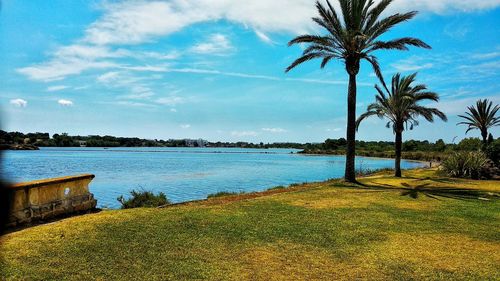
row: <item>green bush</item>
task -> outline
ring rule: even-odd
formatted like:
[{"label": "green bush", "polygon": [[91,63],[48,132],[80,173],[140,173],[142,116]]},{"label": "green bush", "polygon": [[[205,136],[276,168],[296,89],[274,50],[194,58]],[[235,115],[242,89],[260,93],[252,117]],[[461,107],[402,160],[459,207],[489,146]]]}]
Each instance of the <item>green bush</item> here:
[{"label": "green bush", "polygon": [[356,176],[367,176],[375,174],[381,172],[389,172],[389,171],[393,172],[395,170],[392,168],[378,168],[374,169],[366,168],[359,168],[355,170]]},{"label": "green bush", "polygon": [[483,177],[488,177],[484,171],[487,167],[488,159],[484,152],[478,151],[461,151],[454,153],[449,157],[443,161],[442,165],[443,169],[449,176],[454,177],[466,178],[479,179]]},{"label": "green bush", "polygon": [[156,207],[164,205],[170,204],[170,202],[167,198],[165,194],[161,192],[156,195],[150,191],[142,190],[138,191],[132,190],[130,193],[132,197],[125,199],[122,195],[116,199],[122,204],[121,208],[124,209],[144,207]]},{"label": "green bush", "polygon": [[207,199],[212,198],[221,197],[237,195],[244,194],[244,192],[236,192],[224,191],[220,191],[220,192],[209,194],[207,197]]},{"label": "green bush", "polygon": [[480,148],[482,147],[482,141],[478,138],[465,138],[457,145],[457,149],[460,151],[475,151]]},{"label": "green bush", "polygon": [[494,162],[496,166],[499,166],[500,162],[500,138],[491,142],[487,147],[486,152],[489,158]]},{"label": "green bush", "polygon": [[279,186],[272,187],[267,189],[267,191],[278,190],[286,189],[287,187],[281,185]]}]

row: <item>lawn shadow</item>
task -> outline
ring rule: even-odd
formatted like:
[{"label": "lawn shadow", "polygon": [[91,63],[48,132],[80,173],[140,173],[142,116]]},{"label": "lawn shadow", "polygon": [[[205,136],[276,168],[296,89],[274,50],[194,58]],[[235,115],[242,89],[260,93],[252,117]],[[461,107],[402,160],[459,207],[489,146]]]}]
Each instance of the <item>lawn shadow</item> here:
[{"label": "lawn shadow", "polygon": [[[374,184],[369,184],[358,182],[358,188],[369,189],[376,191],[400,191],[402,196],[407,196],[416,199],[423,195],[432,199],[441,200],[441,198],[447,198],[461,200],[486,200],[486,201],[498,199],[500,198],[500,194],[492,192],[474,189],[436,186],[431,183],[425,183],[413,186],[403,181],[400,186],[380,183]],[[447,183],[446,180],[428,178],[417,179],[419,181],[427,180],[431,181],[435,181],[439,183]],[[457,181],[450,179],[448,183],[457,183]],[[412,177],[402,179],[416,179]],[[351,187],[355,189],[355,186]]]}]

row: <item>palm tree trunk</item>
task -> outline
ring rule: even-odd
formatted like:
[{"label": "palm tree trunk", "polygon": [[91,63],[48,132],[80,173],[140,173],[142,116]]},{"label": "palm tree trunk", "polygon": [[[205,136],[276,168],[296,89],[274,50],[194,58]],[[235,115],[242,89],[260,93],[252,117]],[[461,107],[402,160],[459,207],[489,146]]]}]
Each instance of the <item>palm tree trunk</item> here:
[{"label": "palm tree trunk", "polygon": [[346,155],[345,178],[346,182],[356,182],[355,173],[355,136],[356,130],[355,126],[356,118],[356,91],[357,93],[356,84],[356,74],[349,74],[348,102],[347,123],[347,138]]},{"label": "palm tree trunk", "polygon": [[481,130],[482,139],[483,141],[483,145],[482,149],[485,150],[487,146],[488,142],[487,137],[488,139],[488,134],[487,130]]},{"label": "palm tree trunk", "polygon": [[396,177],[400,177],[402,176],[401,169],[401,164],[402,144],[402,133],[400,130],[396,130],[395,137],[395,175]]}]

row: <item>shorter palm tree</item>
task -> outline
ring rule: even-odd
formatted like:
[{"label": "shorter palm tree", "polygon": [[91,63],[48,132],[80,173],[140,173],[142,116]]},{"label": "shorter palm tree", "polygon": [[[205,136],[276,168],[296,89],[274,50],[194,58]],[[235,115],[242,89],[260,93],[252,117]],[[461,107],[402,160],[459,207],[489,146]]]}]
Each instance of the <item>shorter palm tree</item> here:
[{"label": "shorter palm tree", "polygon": [[430,122],[434,122],[434,116],[438,117],[444,121],[448,121],[446,115],[438,109],[426,107],[418,103],[428,100],[438,102],[439,98],[438,94],[428,91],[426,85],[412,85],[415,81],[417,73],[407,76],[402,76],[398,73],[392,77],[392,84],[390,90],[384,87],[385,91],[377,85],[374,86],[378,93],[376,96],[376,102],[369,105],[366,112],[357,119],[356,126],[358,129],[361,122],[365,119],[371,116],[377,116],[382,119],[386,118],[389,120],[386,127],[390,128],[391,126],[395,135],[395,152],[396,156],[395,163],[395,177],[401,177],[401,170],[400,165],[401,161],[402,141],[402,134],[405,129],[412,129],[419,124],[417,119],[420,115]]},{"label": "shorter palm tree", "polygon": [[466,120],[457,124],[460,125],[467,125],[468,127],[466,134],[470,131],[475,129],[480,130],[484,146],[488,145],[487,144],[488,134],[488,129],[496,126],[500,125],[500,118],[495,116],[500,108],[498,104],[493,107],[493,102],[486,99],[482,100],[478,100],[475,107],[470,105],[467,110],[470,112],[466,112],[465,115],[459,115],[459,117]]}]

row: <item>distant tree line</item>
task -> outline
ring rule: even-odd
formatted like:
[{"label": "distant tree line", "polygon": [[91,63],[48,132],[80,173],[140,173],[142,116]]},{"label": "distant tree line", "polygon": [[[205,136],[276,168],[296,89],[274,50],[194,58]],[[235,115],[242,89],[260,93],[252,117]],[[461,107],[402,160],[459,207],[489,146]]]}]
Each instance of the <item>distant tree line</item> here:
[{"label": "distant tree line", "polygon": [[200,139],[193,140],[191,139],[173,139],[163,140],[153,139],[155,140],[137,138],[93,135],[87,136],[71,136],[66,133],[58,134],[53,134],[51,138],[50,133],[33,133],[7,132],[0,129],[0,144],[28,144],[40,147],[78,147],[82,146],[91,147],[202,147],[206,146],[215,147],[229,147],[252,148],[289,148],[304,149],[306,145],[299,143],[284,142],[282,143],[269,143],[265,144],[262,142],[256,144],[248,142],[210,142]]},{"label": "distant tree line", "polygon": [[[306,143],[284,142],[267,143],[235,142],[210,142],[202,140],[179,139],[157,140],[136,138],[92,135],[88,136],[71,136],[66,133],[49,135],[49,133],[34,133],[8,132],[0,130],[0,144],[30,144],[42,147],[77,147],[81,146],[94,147],[197,147],[201,146],[218,147],[253,148],[289,148],[302,149],[309,152],[315,151],[324,153],[330,151],[345,150],[347,143],[346,138],[332,139],[328,139],[321,143]],[[403,142],[402,149],[405,152],[443,152],[460,150],[471,151],[479,149],[483,142],[478,138],[465,138],[457,144],[446,143],[441,139],[434,142],[415,140],[410,140]],[[360,151],[384,152],[393,150],[394,142],[390,141],[361,141],[357,140],[356,145]]]}]

